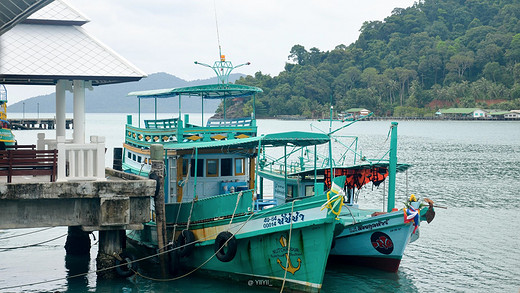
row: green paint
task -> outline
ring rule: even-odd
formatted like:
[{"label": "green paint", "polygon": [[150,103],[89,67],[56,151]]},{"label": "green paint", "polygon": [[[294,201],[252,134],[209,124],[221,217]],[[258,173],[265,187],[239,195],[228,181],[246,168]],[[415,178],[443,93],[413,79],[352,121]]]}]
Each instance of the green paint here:
[{"label": "green paint", "polygon": [[395,206],[395,190],[396,180],[397,158],[397,128],[398,122],[391,122],[391,139],[390,143],[389,166],[389,175],[388,198],[387,211],[390,212]]}]

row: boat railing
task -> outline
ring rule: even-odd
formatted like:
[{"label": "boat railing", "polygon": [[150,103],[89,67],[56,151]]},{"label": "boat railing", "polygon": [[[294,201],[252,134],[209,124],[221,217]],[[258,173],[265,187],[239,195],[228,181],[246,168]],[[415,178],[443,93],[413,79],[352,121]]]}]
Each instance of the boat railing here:
[{"label": "boat railing", "polygon": [[174,128],[178,127],[178,123],[179,119],[177,118],[172,118],[168,119],[150,120],[144,120],[145,126],[148,129],[158,129],[160,128],[165,129],[170,128]]},{"label": "boat railing", "polygon": [[56,139],[45,139],[45,133],[38,133],[37,150],[47,150],[58,149],[58,159],[57,163],[58,169],[56,182],[60,182],[82,180],[89,180],[102,181],[106,180],[105,175],[105,138],[101,136],[90,136],[90,143],[73,143],[73,140],[60,136]]},{"label": "boat railing", "polygon": [[126,124],[125,129],[125,140],[126,142],[136,146],[149,147],[149,143],[163,143],[172,142],[176,141],[177,132],[177,128],[141,128]]},{"label": "boat railing", "polygon": [[224,119],[209,119],[206,126],[209,127],[242,127],[253,126],[253,119],[247,117],[245,118]]}]

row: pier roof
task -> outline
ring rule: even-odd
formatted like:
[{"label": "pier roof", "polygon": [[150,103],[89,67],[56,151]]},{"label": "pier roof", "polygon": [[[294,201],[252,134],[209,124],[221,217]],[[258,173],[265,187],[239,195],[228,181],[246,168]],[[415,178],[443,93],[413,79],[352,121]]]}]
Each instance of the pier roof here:
[{"label": "pier roof", "polygon": [[90,20],[61,0],[55,0],[9,30],[0,36],[0,43],[2,47],[0,51],[0,82],[7,84],[26,84],[55,85],[58,79],[75,80],[90,80],[93,85],[109,84],[132,81],[136,81],[147,75],[108,47],[88,34],[81,26]]},{"label": "pier roof", "polygon": [[0,2],[0,36],[18,23],[26,19],[30,15],[48,4],[54,0],[27,0],[23,1],[15,0],[4,0]]}]

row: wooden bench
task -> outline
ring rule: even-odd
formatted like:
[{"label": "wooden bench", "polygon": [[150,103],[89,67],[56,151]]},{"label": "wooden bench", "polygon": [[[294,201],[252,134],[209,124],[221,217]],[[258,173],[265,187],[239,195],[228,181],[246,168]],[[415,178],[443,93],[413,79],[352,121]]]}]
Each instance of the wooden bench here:
[{"label": "wooden bench", "polygon": [[33,175],[50,175],[51,182],[56,182],[57,166],[57,150],[29,150],[25,149],[21,150],[16,149],[14,150],[4,150],[0,151],[0,176],[7,176],[7,182],[12,183],[12,176]]}]

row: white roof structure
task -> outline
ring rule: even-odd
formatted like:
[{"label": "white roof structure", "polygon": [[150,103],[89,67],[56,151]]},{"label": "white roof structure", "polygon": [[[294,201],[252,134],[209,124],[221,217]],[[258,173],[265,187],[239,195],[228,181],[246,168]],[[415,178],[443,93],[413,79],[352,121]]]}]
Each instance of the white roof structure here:
[{"label": "white roof structure", "polygon": [[27,84],[54,85],[59,80],[89,80],[95,85],[125,82],[138,80],[147,75],[109,48],[88,34],[81,26],[89,21],[86,17],[61,0],[55,0],[0,36],[0,83],[9,84]]},{"label": "white roof structure", "polygon": [[15,25],[26,18],[33,13],[53,1],[54,0],[26,0],[22,1],[18,0],[2,0],[0,3],[0,36],[7,31]]}]

